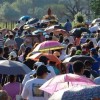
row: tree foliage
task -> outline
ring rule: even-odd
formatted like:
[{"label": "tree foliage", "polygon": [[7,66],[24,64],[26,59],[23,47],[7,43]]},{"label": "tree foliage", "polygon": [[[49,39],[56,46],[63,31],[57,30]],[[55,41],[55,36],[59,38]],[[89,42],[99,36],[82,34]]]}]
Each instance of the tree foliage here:
[{"label": "tree foliage", "polygon": [[95,17],[97,17],[99,16],[100,18],[100,0],[91,0],[91,6],[93,13],[94,11]]}]

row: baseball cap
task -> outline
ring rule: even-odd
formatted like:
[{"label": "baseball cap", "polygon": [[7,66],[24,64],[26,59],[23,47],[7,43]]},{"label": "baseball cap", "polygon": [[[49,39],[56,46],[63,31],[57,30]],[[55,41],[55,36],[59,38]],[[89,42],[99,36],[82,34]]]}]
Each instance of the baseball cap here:
[{"label": "baseball cap", "polygon": [[17,54],[13,51],[9,54],[9,58],[10,57],[16,58],[17,56]]},{"label": "baseball cap", "polygon": [[45,38],[49,38],[49,35],[45,35]]},{"label": "baseball cap", "polygon": [[37,68],[36,73],[38,76],[41,76],[45,73],[50,73],[50,72],[45,65],[41,65],[41,66]]},{"label": "baseball cap", "polygon": [[96,49],[95,48],[91,48],[90,51],[92,52],[96,52]]}]

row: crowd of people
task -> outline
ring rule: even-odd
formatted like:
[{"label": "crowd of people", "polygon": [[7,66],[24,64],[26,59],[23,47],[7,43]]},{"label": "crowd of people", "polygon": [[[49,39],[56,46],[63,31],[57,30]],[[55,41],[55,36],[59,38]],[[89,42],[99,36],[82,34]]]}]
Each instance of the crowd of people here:
[{"label": "crowd of people", "polygon": [[[85,37],[83,36],[89,34],[86,32],[82,32],[79,37],[73,36],[72,32],[70,31],[73,29],[71,23],[68,19],[63,28],[65,31],[64,35],[60,30],[55,36],[55,30],[60,29],[62,28],[60,23],[60,28],[55,28],[51,31],[45,31],[46,35],[44,35],[42,31],[37,34],[33,36],[31,33],[35,31],[27,30],[22,28],[16,28],[13,30],[5,29],[1,29],[0,32],[0,61],[5,60],[7,60],[18,61],[27,65],[32,71],[29,73],[25,75],[16,75],[18,76],[10,75],[4,75],[0,74],[0,84],[1,82],[0,91],[0,100],[21,100],[19,96],[17,95],[21,95],[22,100],[48,100],[50,96],[51,95],[39,89],[46,81],[58,75],[64,74],[71,73],[86,77],[94,83],[98,85],[100,85],[100,76],[99,78],[100,72],[99,70],[100,66],[100,39],[99,41],[100,35],[100,28],[99,28],[94,32],[90,34],[93,38],[86,38],[84,44],[81,40]],[[41,43],[45,41],[57,41],[64,47],[61,49],[47,51],[44,53],[52,53],[52,55],[56,56],[61,62],[58,66],[55,61],[50,61],[46,56],[42,56],[36,61],[29,59],[30,56],[35,54],[34,49]],[[72,63],[64,64],[63,62],[66,58],[75,56],[77,55],[83,55],[91,57],[95,60],[95,62],[91,62],[91,61],[87,59],[83,62],[79,60],[76,61]],[[36,30],[43,30],[43,32],[45,28],[49,27],[50,23],[46,22],[41,29],[40,27]],[[99,98],[92,98],[95,100],[99,100]]]}]

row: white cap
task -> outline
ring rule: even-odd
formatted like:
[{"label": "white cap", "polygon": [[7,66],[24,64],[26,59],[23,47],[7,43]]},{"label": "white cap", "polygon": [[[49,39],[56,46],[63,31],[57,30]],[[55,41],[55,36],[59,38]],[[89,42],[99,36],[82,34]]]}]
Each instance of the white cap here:
[{"label": "white cap", "polygon": [[17,56],[16,52],[14,51],[13,51],[8,55],[11,57],[16,58]]},{"label": "white cap", "polygon": [[37,62],[33,65],[37,65],[35,66],[40,67],[41,65],[45,65],[44,64],[43,62]]},{"label": "white cap", "polygon": [[49,35],[45,35],[45,38],[49,38]]}]

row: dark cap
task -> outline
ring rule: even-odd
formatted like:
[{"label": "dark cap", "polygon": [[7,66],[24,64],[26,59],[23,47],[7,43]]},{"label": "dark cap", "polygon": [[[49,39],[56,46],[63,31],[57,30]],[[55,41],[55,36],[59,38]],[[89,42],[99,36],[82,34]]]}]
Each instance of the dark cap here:
[{"label": "dark cap", "polygon": [[37,68],[36,74],[39,76],[42,76],[43,74],[48,72],[49,74],[50,72],[45,65],[41,65],[41,66]]},{"label": "dark cap", "polygon": [[95,48],[91,48],[90,51],[92,52],[96,52],[96,49]]},{"label": "dark cap", "polygon": [[48,61],[49,59],[45,56],[41,56],[39,59],[40,63],[42,61]]}]

